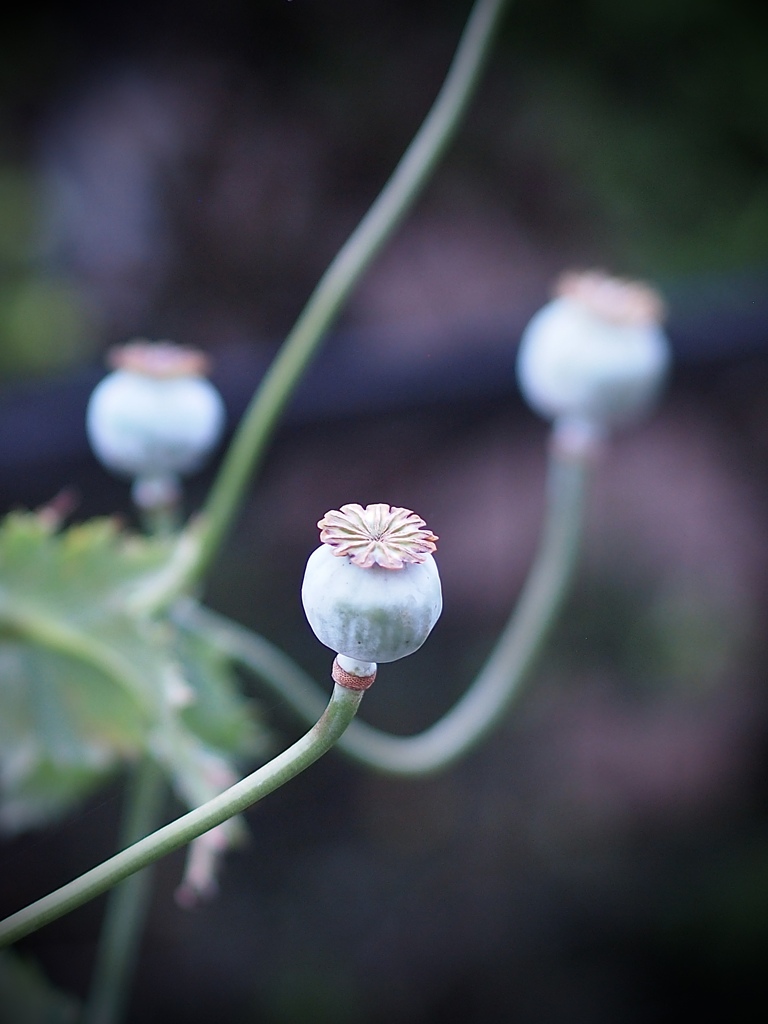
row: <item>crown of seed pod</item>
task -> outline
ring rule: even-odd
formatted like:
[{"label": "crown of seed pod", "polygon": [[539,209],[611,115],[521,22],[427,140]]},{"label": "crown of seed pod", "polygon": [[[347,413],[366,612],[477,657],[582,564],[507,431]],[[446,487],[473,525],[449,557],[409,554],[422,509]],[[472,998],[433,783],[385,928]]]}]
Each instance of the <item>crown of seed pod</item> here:
[{"label": "crown of seed pod", "polygon": [[670,359],[669,343],[661,327],[665,308],[658,293],[646,284],[616,278],[599,271],[565,273],[556,284],[555,297],[534,315],[523,333],[517,357],[517,375],[522,394],[535,411],[557,422],[585,427],[597,435],[640,418],[655,401],[668,371]]},{"label": "crown of seed pod", "polygon": [[442,611],[441,584],[433,555],[438,537],[425,528],[424,520],[408,509],[381,504],[348,504],[327,513],[319,522],[321,544],[308,559],[302,587],[302,601],[309,624],[319,640],[338,654],[332,675],[337,682],[361,688],[373,681],[377,664],[398,660],[421,648]]},{"label": "crown of seed pod", "polygon": [[166,490],[173,491],[178,477],[198,469],[221,436],[224,423],[224,405],[218,391],[205,377],[207,361],[203,353],[167,342],[137,340],[109,352],[109,360],[113,370],[96,387],[89,400],[86,417],[87,434],[95,455],[110,470],[135,479],[134,493],[140,502],[143,493],[148,504]]}]

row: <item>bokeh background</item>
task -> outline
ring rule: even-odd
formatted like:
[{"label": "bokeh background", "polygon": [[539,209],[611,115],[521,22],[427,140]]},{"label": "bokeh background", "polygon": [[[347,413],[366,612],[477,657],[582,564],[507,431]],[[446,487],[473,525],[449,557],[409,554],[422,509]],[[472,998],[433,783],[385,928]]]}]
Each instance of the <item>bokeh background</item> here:
[{"label": "bokeh background", "polygon": [[[384,672],[364,703],[367,720],[404,734],[423,728],[452,703],[485,658],[521,584],[535,544],[542,508],[547,428],[523,407],[512,378],[516,339],[562,269],[595,265],[655,282],[667,297],[676,371],[656,416],[612,442],[595,474],[582,570],[566,616],[513,716],[481,749],[439,777],[410,783],[374,777],[335,754],[248,815],[251,843],[228,858],[217,899],[188,913],[172,902],[183,858],[162,862],[130,1019],[152,1024],[220,1020],[233,1024],[358,1024],[513,1021],[517,1024],[631,1024],[709,1011],[739,1022],[768,1007],[768,790],[765,614],[768,606],[768,14],[743,0],[550,0],[514,2],[466,125],[423,199],[368,275],[292,403],[265,467],[207,588],[208,603],[280,641],[322,680],[328,659],[304,624],[297,591],[319,516],[346,501],[383,501],[415,508],[439,535],[446,612],[425,649]],[[466,0],[237,0],[23,6],[0,37],[0,504],[3,510],[41,505],[66,488],[77,496],[76,517],[118,512],[131,522],[127,484],[108,477],[87,451],[82,413],[110,345],[137,336],[172,339],[209,350],[232,425],[323,269],[375,196],[435,97],[470,5]],[[66,824],[0,848],[3,909],[12,910],[112,852],[121,792],[118,781]],[[43,931],[22,946],[63,989],[85,991],[101,909],[97,902]],[[299,735],[291,711],[244,679],[273,730],[275,748]],[[201,502],[212,468],[189,486],[189,508]]]}]

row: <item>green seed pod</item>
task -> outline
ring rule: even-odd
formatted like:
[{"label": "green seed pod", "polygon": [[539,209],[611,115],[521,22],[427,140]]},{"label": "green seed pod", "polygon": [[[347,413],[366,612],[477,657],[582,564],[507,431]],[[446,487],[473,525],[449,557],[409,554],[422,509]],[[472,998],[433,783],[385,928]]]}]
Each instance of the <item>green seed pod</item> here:
[{"label": "green seed pod", "polygon": [[224,423],[224,405],[218,391],[204,376],[206,361],[202,353],[163,342],[154,344],[136,341],[111,352],[112,372],[98,384],[91,396],[86,413],[87,434],[95,455],[109,470],[134,478],[145,491],[161,491],[172,486],[177,477],[198,469],[221,436]]},{"label": "green seed pod", "polygon": [[517,357],[517,377],[523,395],[536,412],[557,422],[585,427],[598,435],[642,417],[656,399],[668,370],[670,357],[668,341],[660,326],[663,313],[662,301],[655,291],[644,284],[617,279],[598,272],[564,274],[557,286],[555,298],[535,314],[523,333]]},{"label": "green seed pod", "polygon": [[309,557],[302,587],[302,601],[309,624],[320,641],[346,659],[373,665],[394,661],[413,653],[421,647],[438,619],[442,609],[441,584],[433,554],[437,537],[425,529],[423,520],[407,509],[378,504],[366,506],[347,504],[338,511],[330,511],[319,523],[322,544]]}]

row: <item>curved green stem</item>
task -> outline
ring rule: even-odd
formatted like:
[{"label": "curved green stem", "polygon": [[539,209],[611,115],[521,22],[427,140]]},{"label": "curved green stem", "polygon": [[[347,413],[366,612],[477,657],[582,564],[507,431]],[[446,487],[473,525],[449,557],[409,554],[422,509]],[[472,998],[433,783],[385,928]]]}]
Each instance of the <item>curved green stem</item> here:
[{"label": "curved green stem", "polygon": [[319,721],[299,740],[271,761],[218,796],[149,835],[56,891],[0,922],[0,947],[10,944],[64,915],[111,888],[126,877],[151,864],[249,807],[289,781],[312,764],[336,743],[353,718],[362,698],[362,692],[335,686],[331,699]]},{"label": "curved green stem", "polygon": [[[549,466],[549,488],[546,517],[539,548],[515,608],[492,653],[467,692],[439,721],[420,734],[398,738],[356,720],[339,742],[339,748],[359,762],[383,772],[405,776],[421,775],[444,769],[476,745],[499,722],[518,693],[561,608],[573,576],[582,529],[584,501],[590,454],[564,451],[553,445]],[[191,602],[178,606],[172,614],[177,624],[202,634],[257,675],[303,719],[313,717],[321,699],[315,682],[285,654],[261,637]]]},{"label": "curved green stem", "polygon": [[[134,874],[119,884],[110,894],[100,937],[95,967],[82,1024],[114,1024],[123,1019],[125,1006],[136,962],[151,891],[152,871],[148,868]],[[156,826],[166,789],[163,775],[157,764],[145,758],[135,768],[127,789],[119,846],[125,847],[143,838]]]},{"label": "curved green stem", "polygon": [[232,441],[201,514],[199,540],[196,557],[167,598],[171,600],[186,587],[203,578],[232,523],[284,407],[320,345],[321,340],[368,267],[414,203],[455,134],[478,80],[508,0],[476,0],[443,86],[427,116],[381,193],[325,272],[257,390]]}]

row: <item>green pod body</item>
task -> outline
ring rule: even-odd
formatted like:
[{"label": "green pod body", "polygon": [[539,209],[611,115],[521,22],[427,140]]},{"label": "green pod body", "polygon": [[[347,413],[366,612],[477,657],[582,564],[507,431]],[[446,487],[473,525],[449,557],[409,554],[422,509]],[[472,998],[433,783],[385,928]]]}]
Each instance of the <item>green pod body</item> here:
[{"label": "green pod body", "polygon": [[197,469],[217,441],[223,429],[224,409],[222,399],[212,384],[202,377],[176,377],[155,379],[149,375],[118,369],[103,379],[92,394],[87,411],[87,431],[92,448],[101,462],[111,470],[130,476],[150,476],[171,473],[184,474]]},{"label": "green pod body", "polygon": [[410,563],[397,570],[375,565],[365,568],[355,564],[347,555],[336,555],[326,543],[313,552],[308,561],[302,587],[302,601],[309,624],[319,640],[338,654],[361,661],[380,664],[395,661],[418,650],[426,640],[442,611],[442,595],[437,565],[430,554],[421,563]]},{"label": "green pod body", "polygon": [[660,325],[664,307],[657,293],[645,284],[611,277],[599,271],[565,274],[559,283],[557,296],[534,315],[522,335],[517,357],[517,378],[524,397],[533,409],[550,420],[589,424],[598,434],[639,420],[654,403],[667,376],[670,360],[669,342]]}]

